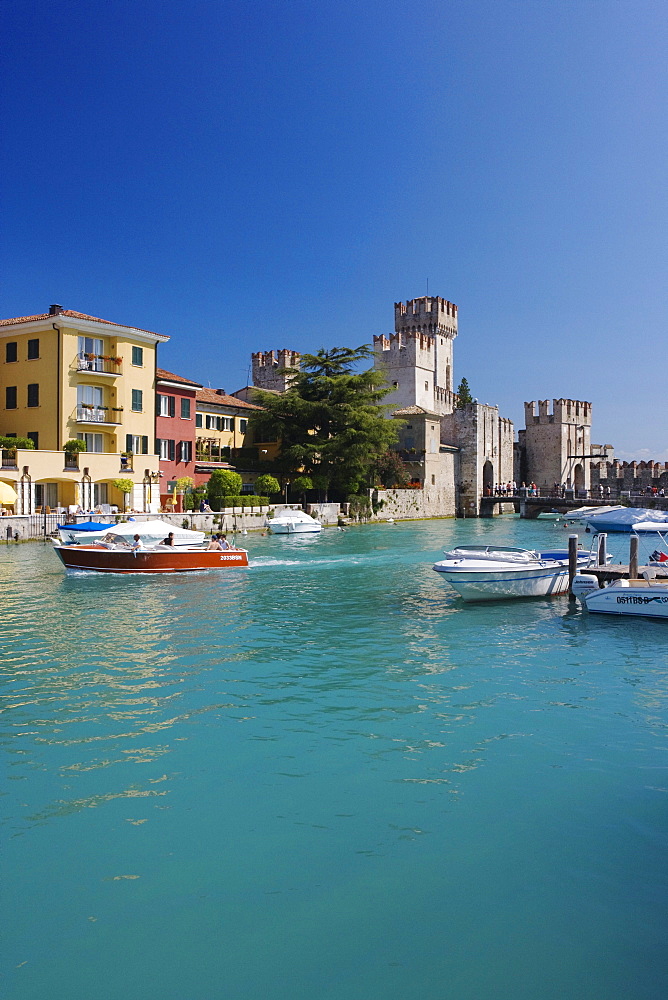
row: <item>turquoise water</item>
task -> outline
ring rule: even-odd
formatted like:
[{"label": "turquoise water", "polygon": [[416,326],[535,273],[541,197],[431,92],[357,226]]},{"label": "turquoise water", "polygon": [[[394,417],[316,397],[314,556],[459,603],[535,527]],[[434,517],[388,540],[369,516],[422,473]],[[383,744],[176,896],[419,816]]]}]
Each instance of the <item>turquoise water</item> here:
[{"label": "turquoise water", "polygon": [[222,574],[136,579],[64,575],[55,555],[41,543],[0,548],[2,696],[4,757],[2,870],[4,995],[12,1000],[211,1000],[320,1000],[647,1000],[668,995],[667,831],[668,628],[664,622],[590,619],[562,598],[465,606],[430,568],[445,546],[480,540],[551,547],[567,538],[552,523],[438,521],[325,531],[319,538],[245,537],[252,568]]}]

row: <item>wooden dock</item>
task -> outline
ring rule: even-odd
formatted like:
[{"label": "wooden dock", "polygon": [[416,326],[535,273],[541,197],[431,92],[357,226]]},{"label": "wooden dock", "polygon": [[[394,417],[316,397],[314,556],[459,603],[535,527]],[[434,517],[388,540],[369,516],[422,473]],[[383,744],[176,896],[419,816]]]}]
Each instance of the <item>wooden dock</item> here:
[{"label": "wooden dock", "polygon": [[[629,579],[630,575],[629,566],[622,564],[609,564],[605,566],[596,566],[583,568],[582,572],[596,576],[600,583],[606,583],[618,579]],[[647,570],[655,571],[657,580],[668,581],[668,563],[665,563],[666,568],[655,564],[651,566],[638,566],[638,577],[642,577],[642,573]]]}]

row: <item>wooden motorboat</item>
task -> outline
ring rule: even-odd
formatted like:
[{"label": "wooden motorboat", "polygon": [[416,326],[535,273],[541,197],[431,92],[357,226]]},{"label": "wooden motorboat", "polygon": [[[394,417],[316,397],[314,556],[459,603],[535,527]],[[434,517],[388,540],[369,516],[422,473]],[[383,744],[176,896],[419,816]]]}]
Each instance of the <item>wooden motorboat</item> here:
[{"label": "wooden motorboat", "polygon": [[109,545],[102,542],[88,545],[71,545],[55,544],[54,549],[67,571],[88,571],[104,573],[123,573],[146,574],[220,570],[248,566],[248,555],[245,549],[214,550],[192,547],[159,545],[152,548],[142,548],[135,550],[126,545]]}]

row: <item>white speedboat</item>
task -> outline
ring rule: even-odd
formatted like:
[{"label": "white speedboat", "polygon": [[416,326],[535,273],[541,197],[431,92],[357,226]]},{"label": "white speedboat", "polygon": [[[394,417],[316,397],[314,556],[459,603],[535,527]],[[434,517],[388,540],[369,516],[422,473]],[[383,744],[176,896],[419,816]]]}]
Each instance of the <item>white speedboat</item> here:
[{"label": "white speedboat", "polygon": [[591,574],[578,573],[573,581],[573,592],[587,611],[638,617],[647,617],[668,619],[668,580],[657,581],[655,577],[656,569],[644,570],[642,579],[617,579],[600,588],[598,578]]},{"label": "white speedboat", "polygon": [[285,534],[308,533],[316,533],[322,531],[322,524],[317,520],[300,510],[284,510],[279,513],[266,524],[272,533]]},{"label": "white speedboat", "polygon": [[[481,601],[525,597],[546,596],[567,593],[569,580],[569,558],[567,550],[542,552],[515,547],[495,546],[472,546],[464,545],[445,553],[446,559],[436,563],[433,568],[466,601]],[[579,550],[577,559],[579,568],[591,565],[594,557],[589,551]]]},{"label": "white speedboat", "polygon": [[175,546],[185,546],[202,545],[206,533],[182,528],[160,520],[155,520],[121,522],[117,524],[88,521],[75,524],[62,524],[57,526],[61,542],[65,544],[93,544],[102,540],[107,533],[112,532],[116,535],[126,539],[131,539],[138,533],[144,545],[156,545],[173,532]]}]

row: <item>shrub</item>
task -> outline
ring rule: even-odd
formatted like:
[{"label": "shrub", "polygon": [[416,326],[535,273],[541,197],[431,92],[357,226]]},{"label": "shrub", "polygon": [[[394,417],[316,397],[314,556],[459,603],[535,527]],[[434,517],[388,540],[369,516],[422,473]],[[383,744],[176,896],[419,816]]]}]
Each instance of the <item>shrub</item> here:
[{"label": "shrub", "polygon": [[257,477],[255,484],[255,490],[259,493],[266,495],[278,494],[281,490],[280,483],[273,475],[268,474],[264,474]]}]

